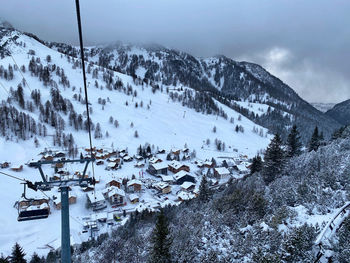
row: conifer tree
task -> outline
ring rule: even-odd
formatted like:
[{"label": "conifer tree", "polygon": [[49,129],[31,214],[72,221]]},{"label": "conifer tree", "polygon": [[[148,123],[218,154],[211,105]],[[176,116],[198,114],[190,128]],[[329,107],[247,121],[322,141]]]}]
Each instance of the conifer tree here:
[{"label": "conifer tree", "polygon": [[316,126],[313,133],[309,143],[309,152],[314,151],[312,150],[317,151],[320,145],[320,136],[318,131],[318,127]]},{"label": "conifer tree", "polygon": [[298,155],[301,153],[301,149],[302,145],[300,141],[299,131],[298,130],[296,125],[293,125],[293,126],[288,136],[287,141],[287,156],[289,157],[293,157]]},{"label": "conifer tree", "polygon": [[263,172],[263,176],[264,180],[267,184],[271,183],[280,172],[282,171],[284,159],[284,152],[282,148],[282,142],[280,136],[276,134],[270,143],[266,150],[264,158]]},{"label": "conifer tree", "polygon": [[251,175],[262,170],[263,164],[261,156],[258,154],[257,156],[253,157],[252,162],[252,164],[250,170],[251,170],[250,173]]},{"label": "conifer tree", "polygon": [[22,247],[17,243],[13,246],[12,252],[10,258],[10,263],[25,263],[27,262],[24,257],[25,257],[25,254]]},{"label": "conifer tree", "polygon": [[206,176],[207,175],[203,175],[200,186],[199,187],[199,199],[203,201],[207,201],[209,198],[209,191],[210,191],[208,186],[208,182]]},{"label": "conifer tree", "polygon": [[156,225],[154,230],[153,231],[151,239],[152,247],[150,253],[149,263],[167,263],[171,262],[170,247],[171,243],[169,226],[163,210],[162,209],[159,215],[158,214]]},{"label": "conifer tree", "polygon": [[10,263],[7,257],[6,259],[2,254],[0,258],[0,263]]}]

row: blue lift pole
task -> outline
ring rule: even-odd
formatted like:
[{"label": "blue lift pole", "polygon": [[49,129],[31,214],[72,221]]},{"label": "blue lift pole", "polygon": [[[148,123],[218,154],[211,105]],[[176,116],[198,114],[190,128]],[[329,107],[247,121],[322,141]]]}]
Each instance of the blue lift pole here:
[{"label": "blue lift pole", "polygon": [[71,263],[71,256],[70,239],[70,235],[69,214],[69,187],[67,186],[62,186],[61,188],[60,186],[61,192],[61,244],[61,262],[64,263]]}]

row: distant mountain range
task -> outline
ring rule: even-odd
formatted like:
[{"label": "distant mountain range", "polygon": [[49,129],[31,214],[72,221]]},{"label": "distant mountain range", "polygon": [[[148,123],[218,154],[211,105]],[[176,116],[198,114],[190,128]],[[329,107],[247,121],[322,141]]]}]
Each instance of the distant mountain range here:
[{"label": "distant mountain range", "polygon": [[325,114],[330,117],[336,120],[343,125],[349,125],[350,123],[350,100],[346,100],[346,101],[336,104],[333,108],[329,109]]}]

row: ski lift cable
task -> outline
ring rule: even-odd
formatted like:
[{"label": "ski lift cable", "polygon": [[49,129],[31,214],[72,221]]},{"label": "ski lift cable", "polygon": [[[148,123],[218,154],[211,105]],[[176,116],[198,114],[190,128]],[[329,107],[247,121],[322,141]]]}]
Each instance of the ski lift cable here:
[{"label": "ski lift cable", "polygon": [[[86,108],[87,116],[87,120],[89,137],[90,149],[90,154],[92,158],[93,156],[93,150],[92,141],[90,119],[89,109],[88,102],[88,95],[86,81],[85,64],[84,53],[83,44],[82,31],[81,20],[80,11],[79,0],[76,0],[76,9],[77,19],[79,34],[80,49],[82,65],[83,81],[84,85],[85,99]],[[92,162],[92,168],[93,178],[95,182],[94,162]]]},{"label": "ski lift cable", "polygon": [[25,182],[29,182],[28,181],[22,178],[17,177],[3,172],[0,172],[0,174],[4,175],[17,180]]},{"label": "ski lift cable", "polygon": [[10,51],[10,55],[16,66],[17,66],[18,70],[20,73],[23,79],[31,92],[32,92],[32,91],[26,79],[22,73],[21,69],[20,68],[16,62],[13,56],[12,55]]}]

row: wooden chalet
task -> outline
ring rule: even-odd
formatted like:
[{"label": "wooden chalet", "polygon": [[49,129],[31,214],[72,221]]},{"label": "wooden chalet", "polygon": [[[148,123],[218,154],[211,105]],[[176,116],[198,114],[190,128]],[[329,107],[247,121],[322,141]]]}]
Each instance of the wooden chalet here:
[{"label": "wooden chalet", "polygon": [[48,161],[53,161],[54,157],[51,155],[45,155],[43,156],[42,156],[41,160]]},{"label": "wooden chalet", "polygon": [[185,181],[185,182],[181,184],[181,188],[186,191],[190,191],[194,190],[195,186],[195,184],[191,182]]},{"label": "wooden chalet", "polygon": [[54,167],[59,169],[64,167],[64,163],[57,163],[54,165],[56,166]]},{"label": "wooden chalet", "polygon": [[206,161],[203,163],[204,167],[209,168],[213,168],[214,167],[214,163],[211,161]]},{"label": "wooden chalet", "polygon": [[96,162],[96,165],[103,165],[104,163],[104,161],[100,160]]},{"label": "wooden chalet", "polygon": [[137,162],[134,166],[134,167],[141,168],[145,166],[145,163],[141,161]]},{"label": "wooden chalet", "polygon": [[155,184],[154,183],[153,187],[163,194],[166,194],[171,192],[171,186],[167,183],[163,182],[159,182]]},{"label": "wooden chalet", "polygon": [[108,199],[111,205],[119,206],[127,204],[125,202],[125,192],[121,189],[115,187],[110,191],[108,193]]},{"label": "wooden chalet", "polygon": [[174,176],[176,183],[176,184],[180,185],[184,183],[185,182],[190,182],[195,183],[196,181],[195,177],[188,172],[181,170],[183,171],[180,171],[174,175]]},{"label": "wooden chalet", "polygon": [[[61,201],[61,199],[60,194],[56,199],[55,198],[53,202],[54,204],[56,209],[60,210],[62,206]],[[75,204],[77,201],[77,197],[75,195],[71,194],[69,194],[69,200],[68,198],[69,204]]]},{"label": "wooden chalet", "polygon": [[89,192],[94,190],[94,187],[87,185],[89,186],[81,187],[81,188],[83,192]]},{"label": "wooden chalet", "polygon": [[23,165],[19,165],[21,166],[17,166],[11,167],[11,170],[17,172],[21,172],[23,169]]},{"label": "wooden chalet", "polygon": [[127,185],[128,191],[133,192],[140,192],[142,188],[142,182],[138,180],[134,179],[129,181],[128,180]]},{"label": "wooden chalet", "polygon": [[108,164],[106,168],[106,170],[116,170],[120,167],[120,163],[118,162],[112,162],[108,163]]},{"label": "wooden chalet", "polygon": [[123,157],[123,161],[127,162],[131,162],[133,159],[131,156],[127,155]]},{"label": "wooden chalet", "polygon": [[159,162],[161,163],[150,164],[147,170],[150,174],[155,175],[160,174],[167,175],[168,167],[168,165],[164,162]]},{"label": "wooden chalet", "polygon": [[105,199],[103,195],[100,191],[94,191],[92,192],[88,192],[87,195],[88,202],[94,211],[100,210],[106,208],[107,206]]},{"label": "wooden chalet", "polygon": [[227,168],[223,167],[216,167],[218,168],[214,168],[214,176],[221,179],[225,178],[231,175],[230,171]]},{"label": "wooden chalet", "polygon": [[114,179],[110,181],[106,184],[106,187],[109,187],[114,186],[118,188],[121,188],[122,183],[121,180],[117,179]]},{"label": "wooden chalet", "polygon": [[54,156],[56,158],[62,158],[66,156],[67,155],[63,152],[56,152]]},{"label": "wooden chalet", "polygon": [[180,171],[184,171],[188,172],[190,171],[190,167],[177,161],[172,161],[172,162],[168,164],[168,167],[169,171],[170,171],[174,173],[178,173]]},{"label": "wooden chalet", "polygon": [[134,158],[138,161],[142,161],[144,158],[142,156],[138,155],[137,154]]},{"label": "wooden chalet", "polygon": [[161,159],[156,157],[153,157],[149,159],[149,163],[152,164],[154,164],[162,162],[162,160]]},{"label": "wooden chalet", "polygon": [[171,150],[171,153],[174,155],[180,155],[181,150],[176,148],[175,148]]},{"label": "wooden chalet", "polygon": [[129,199],[132,204],[137,204],[135,203],[139,202],[139,198],[138,195],[134,194],[130,194],[129,197]]},{"label": "wooden chalet", "polygon": [[10,163],[8,162],[4,162],[0,164],[0,168],[4,169],[9,167],[10,165]]},{"label": "wooden chalet", "polygon": [[157,152],[157,154],[165,154],[166,153],[165,149],[159,149]]}]

